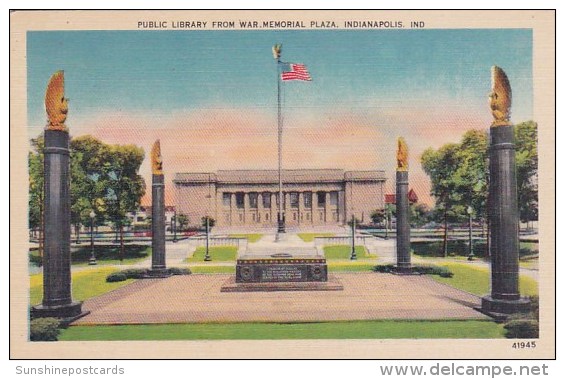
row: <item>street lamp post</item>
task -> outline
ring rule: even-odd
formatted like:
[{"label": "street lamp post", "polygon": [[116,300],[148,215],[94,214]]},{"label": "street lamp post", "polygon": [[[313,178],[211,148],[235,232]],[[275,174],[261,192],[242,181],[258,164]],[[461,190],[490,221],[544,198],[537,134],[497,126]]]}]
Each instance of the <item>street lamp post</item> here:
[{"label": "street lamp post", "polygon": [[467,209],[467,212],[469,216],[469,250],[468,261],[472,261],[474,257],[473,249],[472,230],[472,217],[473,209],[470,205]]},{"label": "street lamp post", "polygon": [[206,216],[206,243],[205,256],[204,261],[211,261],[211,258],[209,252],[209,216]]},{"label": "street lamp post", "polygon": [[356,224],[356,220],[354,215],[352,215],[351,231],[352,235],[351,251],[350,260],[356,260],[357,258],[355,248],[355,234]]},{"label": "street lamp post", "polygon": [[388,232],[390,224],[389,217],[389,211],[388,207],[385,207],[385,240],[388,240],[389,236],[388,237]]},{"label": "street lamp post", "polygon": [[177,241],[177,216],[176,211],[175,209],[174,214],[172,219],[173,237],[173,243],[176,243]]},{"label": "street lamp post", "polygon": [[89,216],[91,220],[90,230],[91,248],[91,256],[89,260],[89,265],[96,265],[97,263],[94,250],[94,237],[93,233],[94,229],[94,220],[96,215],[94,211],[92,209],[89,215]]}]

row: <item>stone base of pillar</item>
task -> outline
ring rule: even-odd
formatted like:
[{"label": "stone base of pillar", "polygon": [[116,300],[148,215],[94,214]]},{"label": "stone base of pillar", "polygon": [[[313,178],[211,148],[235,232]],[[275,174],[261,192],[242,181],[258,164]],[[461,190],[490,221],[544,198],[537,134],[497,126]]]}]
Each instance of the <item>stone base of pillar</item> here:
[{"label": "stone base of pillar", "polygon": [[486,296],[482,298],[481,307],[476,309],[498,320],[505,320],[510,314],[523,313],[528,313],[531,309],[531,304],[529,299],[522,297],[516,300],[505,300],[495,299],[490,296]]},{"label": "stone base of pillar", "polygon": [[74,302],[65,305],[53,306],[49,306],[39,305],[31,307],[30,314],[30,318],[42,318],[51,317],[60,319],[61,325],[67,325],[76,320],[89,314],[91,311],[82,311],[82,302]]},{"label": "stone base of pillar", "polygon": [[410,263],[409,265],[396,265],[394,266],[394,270],[391,272],[395,275],[421,275],[421,273],[419,272],[414,271]]},{"label": "stone base of pillar", "polygon": [[172,276],[172,274],[170,270],[166,268],[161,268],[163,269],[153,269],[147,270],[147,272],[143,275],[142,279],[166,278]]}]

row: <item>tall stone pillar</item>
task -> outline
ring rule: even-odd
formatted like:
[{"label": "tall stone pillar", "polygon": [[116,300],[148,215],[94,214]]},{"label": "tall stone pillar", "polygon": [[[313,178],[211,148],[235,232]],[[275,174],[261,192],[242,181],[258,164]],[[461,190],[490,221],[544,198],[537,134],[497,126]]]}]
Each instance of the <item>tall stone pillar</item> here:
[{"label": "tall stone pillar", "polygon": [[397,264],[397,268],[400,273],[405,272],[409,272],[411,268],[410,239],[409,201],[408,198],[408,150],[404,140],[401,136],[398,140],[396,181],[396,216],[397,220],[396,224],[397,230],[396,236]]},{"label": "tall stone pillar", "polygon": [[493,86],[490,101],[494,121],[490,128],[490,163],[489,214],[491,229],[491,294],[482,298],[482,308],[486,313],[503,314],[525,312],[529,310],[529,300],[521,297],[519,290],[519,215],[517,199],[517,188],[515,158],[514,127],[510,121],[511,89],[508,79],[503,70],[495,66],[491,69]]},{"label": "tall stone pillar", "polygon": [[160,149],[160,142],[158,139],[154,144],[151,152],[152,164],[152,265],[149,274],[150,277],[165,277],[170,275],[166,267],[165,232],[165,191],[164,176],[162,168],[162,159]]},{"label": "tall stone pillar", "polygon": [[43,268],[43,297],[42,304],[31,308],[31,318],[44,317],[62,318],[66,323],[88,314],[82,311],[82,302],[73,302],[71,292],[70,213],[70,166],[69,135],[68,130],[64,123],[67,115],[67,100],[64,96],[64,76],[63,71],[58,71],[51,78],[46,91],[45,105],[49,120],[44,135],[44,245]]}]

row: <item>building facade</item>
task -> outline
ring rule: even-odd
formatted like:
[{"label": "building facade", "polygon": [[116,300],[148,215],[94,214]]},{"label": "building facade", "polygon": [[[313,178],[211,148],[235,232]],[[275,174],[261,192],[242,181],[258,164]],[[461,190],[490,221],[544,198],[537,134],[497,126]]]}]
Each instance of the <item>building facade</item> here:
[{"label": "building facade", "polygon": [[[174,180],[177,212],[187,215],[191,226],[200,225],[202,217],[208,215],[216,220],[216,226],[240,226],[273,227],[277,224],[279,179],[277,170],[220,170],[215,173],[177,173]],[[283,188],[283,209],[287,226],[298,226],[343,225],[354,215],[359,220],[366,223],[370,222],[370,215],[375,209],[384,209],[384,171],[346,171],[338,169],[307,169],[303,170],[282,170]]]}]

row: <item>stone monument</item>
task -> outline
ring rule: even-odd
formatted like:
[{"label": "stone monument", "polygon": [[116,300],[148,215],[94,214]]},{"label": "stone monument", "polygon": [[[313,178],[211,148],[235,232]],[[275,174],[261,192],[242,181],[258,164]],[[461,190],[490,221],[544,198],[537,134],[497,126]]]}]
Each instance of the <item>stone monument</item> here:
[{"label": "stone monument", "polygon": [[239,255],[236,262],[236,276],[231,278],[220,288],[222,292],[273,291],[317,291],[344,290],[338,279],[328,273],[327,261],[322,251],[313,246],[295,246],[285,243],[281,246],[281,241],[276,239],[271,242],[264,241],[260,246],[247,246],[246,250]]},{"label": "stone monument", "polygon": [[82,312],[82,302],[76,302],[72,300],[71,290],[70,215],[70,167],[69,134],[65,122],[67,117],[68,107],[67,100],[64,96],[64,71],[57,71],[51,78],[47,87],[45,98],[45,106],[48,118],[48,122],[44,132],[44,245],[43,268],[43,297],[42,304],[31,308],[31,317],[54,317],[59,318],[68,323],[90,312]]},{"label": "stone monument", "polygon": [[165,233],[166,228],[165,221],[165,189],[164,178],[160,145],[160,141],[158,139],[152,146],[151,154],[152,174],[152,263],[151,270],[148,271],[148,277],[169,277],[170,273],[166,266]]},{"label": "stone monument", "polygon": [[398,137],[397,158],[396,181],[396,215],[397,221],[396,226],[397,230],[396,239],[397,244],[396,248],[397,256],[397,273],[411,273],[410,238],[410,230],[408,188],[408,149],[404,138]]},{"label": "stone monument", "polygon": [[514,127],[510,120],[510,113],[512,93],[509,81],[505,73],[501,68],[494,66],[492,70],[492,91],[490,95],[490,105],[494,120],[490,128],[490,163],[489,216],[491,228],[491,294],[482,298],[482,311],[491,315],[525,312],[529,310],[529,300],[521,297],[519,290],[519,217],[517,199],[517,189],[515,159]]}]

